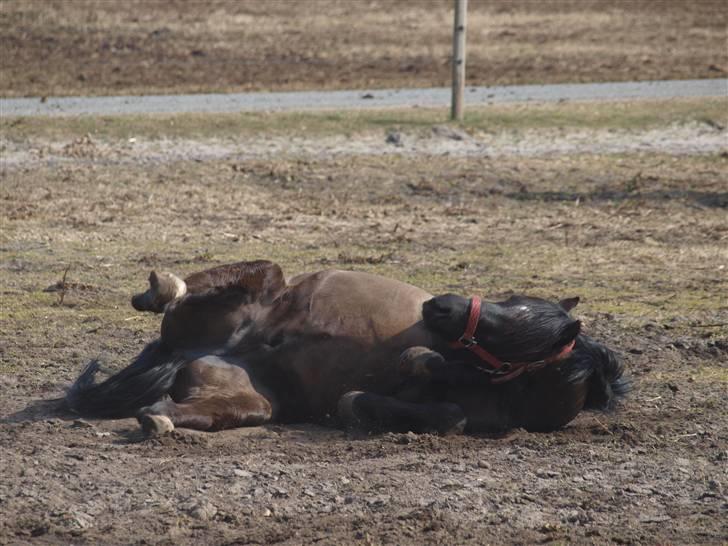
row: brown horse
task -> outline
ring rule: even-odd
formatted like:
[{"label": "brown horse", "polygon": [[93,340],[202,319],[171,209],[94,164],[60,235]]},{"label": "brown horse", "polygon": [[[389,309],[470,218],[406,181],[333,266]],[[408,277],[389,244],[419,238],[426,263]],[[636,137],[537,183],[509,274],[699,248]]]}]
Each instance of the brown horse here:
[{"label": "brown horse", "polygon": [[213,430],[274,422],[329,422],[336,417],[341,424],[373,430],[430,431],[440,433],[489,431],[520,427],[532,430],[551,430],[567,424],[583,409],[608,409],[628,389],[616,354],[579,333],[580,324],[567,313],[579,300],[565,300],[558,304],[519,295],[498,303],[480,304],[480,300],[448,295],[435,297],[411,285],[367,273],[332,270],[300,275],[286,282],[279,266],[263,260],[222,266],[180,279],[171,274],[150,274],[150,289],[131,300],[136,309],[163,312],[160,340],[150,343],[132,364],[98,385],[93,381],[99,363],[90,363],[66,395],[67,406],[80,413],[100,417],[137,416],[146,435],[160,434],[178,427]]}]

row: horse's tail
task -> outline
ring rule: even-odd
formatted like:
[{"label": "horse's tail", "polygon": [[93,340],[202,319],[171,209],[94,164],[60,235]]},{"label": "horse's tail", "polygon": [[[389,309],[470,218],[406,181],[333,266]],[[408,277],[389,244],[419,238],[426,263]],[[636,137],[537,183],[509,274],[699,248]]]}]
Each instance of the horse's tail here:
[{"label": "horse's tail", "polygon": [[84,416],[104,418],[121,418],[134,416],[136,411],[159,400],[171,389],[177,372],[190,360],[172,352],[159,339],[146,346],[130,365],[100,383],[95,383],[95,376],[101,366],[96,359],[90,362],[67,392],[65,402],[68,408]]},{"label": "horse's tail", "polygon": [[622,360],[614,351],[584,335],[579,335],[574,352],[575,365],[573,379],[587,377],[588,390],[583,409],[601,411],[612,411],[616,406],[618,401],[626,395],[631,389],[631,381],[624,374],[624,366]]}]

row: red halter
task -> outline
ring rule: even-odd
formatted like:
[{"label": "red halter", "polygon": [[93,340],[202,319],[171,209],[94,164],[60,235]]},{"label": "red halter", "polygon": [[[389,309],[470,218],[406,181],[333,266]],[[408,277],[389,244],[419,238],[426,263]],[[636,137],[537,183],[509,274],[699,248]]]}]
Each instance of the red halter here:
[{"label": "red halter", "polygon": [[467,325],[463,334],[457,341],[451,342],[451,347],[468,349],[493,368],[483,370],[495,376],[490,380],[494,383],[502,383],[518,377],[525,371],[531,371],[539,369],[551,363],[564,359],[574,349],[575,339],[569,343],[556,354],[544,359],[535,362],[511,363],[502,361],[479,345],[474,336],[480,315],[481,301],[479,297],[472,297]]}]

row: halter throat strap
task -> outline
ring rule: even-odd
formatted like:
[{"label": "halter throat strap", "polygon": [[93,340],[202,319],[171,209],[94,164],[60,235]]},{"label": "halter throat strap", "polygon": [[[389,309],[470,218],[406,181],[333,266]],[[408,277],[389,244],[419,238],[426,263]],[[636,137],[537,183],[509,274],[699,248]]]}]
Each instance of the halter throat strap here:
[{"label": "halter throat strap", "polygon": [[575,345],[574,339],[557,353],[547,358],[534,362],[511,363],[502,361],[479,345],[474,335],[479,321],[482,304],[480,297],[472,296],[470,302],[470,307],[468,319],[465,330],[458,340],[450,343],[451,347],[457,349],[466,349],[475,354],[481,360],[488,364],[490,368],[481,368],[484,372],[492,374],[491,382],[496,383],[502,383],[520,376],[523,372],[537,370],[551,363],[562,360],[571,353]]}]

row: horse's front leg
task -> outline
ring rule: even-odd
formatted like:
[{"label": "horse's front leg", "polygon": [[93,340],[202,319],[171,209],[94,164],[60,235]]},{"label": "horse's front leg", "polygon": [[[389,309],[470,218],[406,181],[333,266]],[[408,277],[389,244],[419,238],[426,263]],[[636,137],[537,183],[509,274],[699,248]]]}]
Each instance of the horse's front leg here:
[{"label": "horse's front leg", "polygon": [[436,380],[447,374],[448,365],[442,355],[426,347],[416,346],[406,350],[400,355],[399,368],[400,376],[404,379],[416,379],[425,381]]},{"label": "horse's front leg", "polygon": [[399,371],[401,376],[405,381],[409,380],[424,386],[429,385],[443,392],[443,387],[453,388],[470,387],[490,384],[490,377],[481,370],[457,361],[446,361],[442,355],[426,347],[417,346],[407,349],[400,355]]},{"label": "horse's front leg", "polygon": [[167,304],[188,294],[200,294],[217,287],[223,288],[232,286],[249,287],[251,283],[255,285],[259,282],[263,287],[260,298],[271,300],[285,287],[285,280],[279,265],[263,260],[248,262],[241,262],[219,266],[189,275],[184,280],[169,272],[159,273],[152,271],[149,277],[149,287],[145,292],[134,295],[131,301],[133,307],[140,311],[149,311],[157,313],[163,313]]},{"label": "horse's front leg", "polygon": [[406,401],[393,397],[358,391],[351,391],[340,398],[338,406],[338,417],[344,426],[374,432],[391,431],[396,432],[436,433],[442,435],[463,433],[466,425],[466,416],[458,405],[444,402],[438,403],[422,403]]}]

